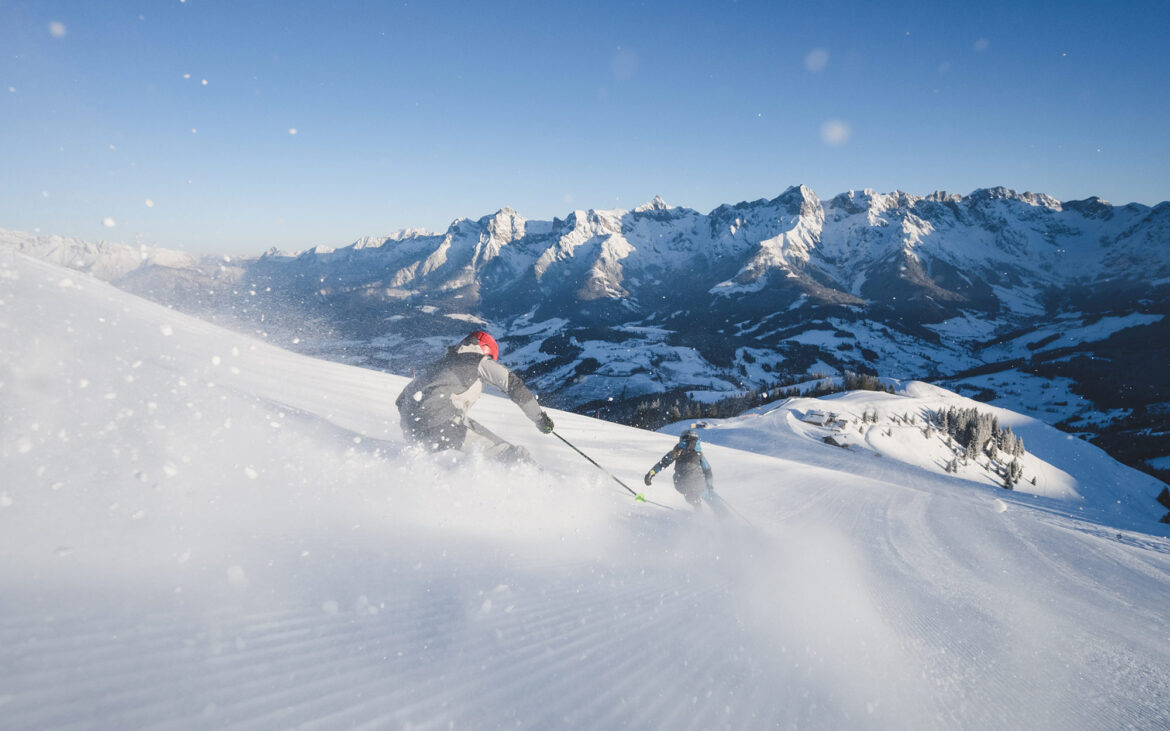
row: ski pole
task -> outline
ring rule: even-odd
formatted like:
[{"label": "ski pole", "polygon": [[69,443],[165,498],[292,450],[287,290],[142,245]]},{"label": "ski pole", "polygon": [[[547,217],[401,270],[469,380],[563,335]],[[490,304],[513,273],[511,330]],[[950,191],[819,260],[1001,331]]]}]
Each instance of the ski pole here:
[{"label": "ski pole", "polygon": [[607,471],[607,470],[577,447],[570,442],[558,433],[554,431],[552,434],[595,466],[604,472],[610,477],[638,499],[642,499],[642,496],[621,480]]},{"label": "ski pole", "polygon": [[741,520],[749,527],[754,528],[754,527],[750,520],[749,520],[732,505],[725,500],[726,499],[721,498],[725,506],[736,516]]},{"label": "ski pole", "polygon": [[651,501],[647,501],[643,494],[637,492],[631,488],[624,482],[615,476],[586,454],[558,433],[554,431],[552,434],[619,484],[634,496],[636,501],[641,502],[647,502],[670,510],[674,510],[669,506],[664,505]]}]

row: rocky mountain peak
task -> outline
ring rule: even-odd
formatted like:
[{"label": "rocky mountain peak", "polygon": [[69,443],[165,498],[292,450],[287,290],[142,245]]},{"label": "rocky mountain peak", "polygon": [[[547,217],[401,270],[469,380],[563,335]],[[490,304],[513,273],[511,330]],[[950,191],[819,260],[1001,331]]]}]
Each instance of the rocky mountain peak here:
[{"label": "rocky mountain peak", "polygon": [[492,239],[501,243],[508,243],[524,238],[526,220],[510,207],[504,207],[492,215],[480,219],[480,224]]},{"label": "rocky mountain peak", "polygon": [[633,209],[635,213],[641,213],[657,211],[666,211],[672,209],[661,196],[656,195],[652,200]]},{"label": "rocky mountain peak", "polygon": [[1046,208],[1056,211],[1062,210],[1062,206],[1060,201],[1049,195],[1026,192],[1021,193],[1002,186],[977,189],[964,198],[967,202],[975,204],[997,200],[1018,201],[1030,206]]}]

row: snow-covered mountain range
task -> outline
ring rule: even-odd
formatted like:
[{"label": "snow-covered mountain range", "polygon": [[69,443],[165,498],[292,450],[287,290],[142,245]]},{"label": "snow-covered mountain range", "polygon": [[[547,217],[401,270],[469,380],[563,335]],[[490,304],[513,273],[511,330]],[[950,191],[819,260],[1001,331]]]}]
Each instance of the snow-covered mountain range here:
[{"label": "snow-covered mountain range", "polygon": [[444,233],[412,231],[292,254],[277,252],[231,261],[8,233],[0,238],[21,250],[101,275],[130,291],[210,317],[234,317],[306,352],[406,373],[474,324],[488,326],[504,342],[504,362],[520,369],[537,390],[560,406],[622,418],[621,405],[641,396],[679,389],[705,400],[845,370],[933,381],[1030,414],[1095,440],[1126,461],[1146,469],[1166,468],[1170,442],[1170,204],[1114,206],[1097,198],[1063,203],[1044,195],[993,188],[965,195],[850,192],[825,200],[799,185],[770,200],[724,205],[706,214],[656,200],[632,210],[577,211],[554,221],[530,221],[509,208],[477,220],[459,219]]}]

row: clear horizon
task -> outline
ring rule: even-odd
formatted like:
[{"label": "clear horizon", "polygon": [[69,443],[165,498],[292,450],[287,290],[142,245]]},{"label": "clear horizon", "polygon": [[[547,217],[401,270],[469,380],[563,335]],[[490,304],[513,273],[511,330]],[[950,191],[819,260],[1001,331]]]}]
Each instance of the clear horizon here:
[{"label": "clear horizon", "polygon": [[793,8],[751,0],[636,4],[602,2],[588,8],[519,1],[502,5],[255,2],[242,5],[199,0],[99,4],[51,0],[0,5],[0,155],[0,228],[230,255],[339,245],[409,227],[442,231],[456,218],[476,218],[509,206],[528,219],[552,219],[576,209],[630,209],[655,197],[706,213],[721,204],[775,197],[792,185],[806,184],[824,199],[851,190],[959,193],[999,186],[1072,200],[1097,196],[1113,203],[1154,205],[1170,198],[1170,95],[1164,81],[1170,58],[1163,36],[1170,7],[1138,2],[1101,11],[1099,4],[1065,3],[1056,14],[1038,3],[993,3],[955,8],[830,2]]}]

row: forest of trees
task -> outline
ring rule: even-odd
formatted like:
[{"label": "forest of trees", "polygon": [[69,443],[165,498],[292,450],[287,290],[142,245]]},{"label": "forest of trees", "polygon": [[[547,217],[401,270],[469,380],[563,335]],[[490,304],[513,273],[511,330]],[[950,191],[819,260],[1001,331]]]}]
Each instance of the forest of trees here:
[{"label": "forest of trees", "polygon": [[805,380],[803,387],[794,381],[775,381],[757,388],[751,388],[729,397],[713,401],[700,401],[690,397],[691,388],[678,388],[664,393],[604,402],[595,402],[579,407],[578,411],[623,424],[654,430],[670,423],[686,420],[729,418],[738,415],[751,408],[793,397],[818,397],[843,391],[865,390],[893,392],[893,387],[882,384],[877,376],[846,371],[841,378],[826,376],[821,378],[810,388]]},{"label": "forest of trees", "polygon": [[944,411],[931,412],[931,419],[934,426],[954,440],[957,445],[958,454],[946,465],[947,472],[957,472],[961,458],[964,464],[973,460],[982,453],[991,460],[993,466],[1000,466],[999,472],[1003,479],[1005,488],[1013,490],[1023,477],[1023,467],[1019,460],[1025,453],[1023,440],[1013,433],[1010,427],[1001,428],[996,416],[981,412],[975,408],[961,409],[952,407]]}]

